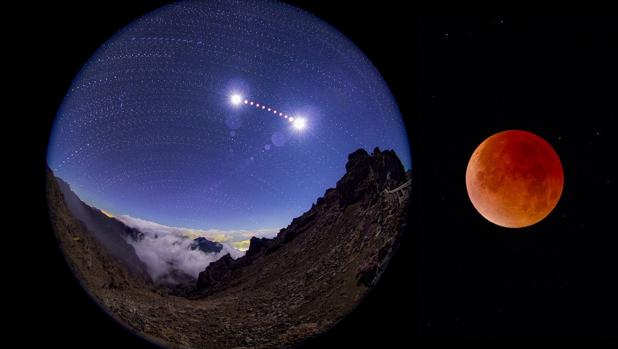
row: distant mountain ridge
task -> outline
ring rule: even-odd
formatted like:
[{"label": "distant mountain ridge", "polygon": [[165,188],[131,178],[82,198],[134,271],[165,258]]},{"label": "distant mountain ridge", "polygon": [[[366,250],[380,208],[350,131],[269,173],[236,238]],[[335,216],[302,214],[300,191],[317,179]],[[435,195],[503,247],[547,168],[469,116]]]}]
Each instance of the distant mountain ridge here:
[{"label": "distant mountain ridge", "polygon": [[190,247],[193,250],[198,249],[206,253],[216,253],[221,251],[223,247],[224,246],[220,243],[211,241],[203,237],[198,237],[193,240],[193,242]]},{"label": "distant mountain ridge", "polygon": [[233,247],[241,251],[248,250],[249,240],[252,236],[265,237],[274,237],[279,229],[254,229],[250,230],[244,229],[228,230],[212,228],[206,229],[179,227],[170,226],[147,220],[126,215],[119,215],[113,217],[128,226],[139,230],[144,233],[158,234],[167,233],[194,239],[198,237],[203,237],[210,241],[216,242],[226,245]]}]

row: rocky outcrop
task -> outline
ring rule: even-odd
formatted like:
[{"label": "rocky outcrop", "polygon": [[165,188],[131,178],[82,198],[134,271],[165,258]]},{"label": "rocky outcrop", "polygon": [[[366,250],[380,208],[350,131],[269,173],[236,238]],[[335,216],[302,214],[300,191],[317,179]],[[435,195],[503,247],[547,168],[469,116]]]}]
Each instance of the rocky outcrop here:
[{"label": "rocky outcrop", "polygon": [[360,199],[362,196],[373,195],[389,187],[395,187],[405,181],[406,175],[403,167],[399,159],[392,150],[388,150],[381,152],[379,148],[375,148],[371,156],[362,148],[349,155],[346,165],[346,174],[338,182],[336,188],[341,206],[349,205]]},{"label": "rocky outcrop", "polygon": [[[302,275],[335,275],[345,266],[356,266],[352,277],[356,285],[368,287],[374,284],[384,266],[389,254],[396,245],[405,220],[406,207],[391,207],[390,201],[383,197],[383,191],[398,187],[408,180],[402,164],[394,152],[390,150],[382,151],[377,147],[370,156],[363,148],[350,154],[346,166],[346,173],[337,183],[335,188],[326,189],[325,195],[318,199],[309,211],[293,220],[289,226],[281,230],[274,239],[252,238],[245,256],[238,259],[224,258],[210,264],[199,276],[195,297],[216,293],[238,284],[254,271],[268,269],[275,259],[282,268],[281,273],[307,259],[306,265],[302,265]],[[316,241],[329,242],[321,250],[317,248]],[[324,269],[315,269],[320,262],[324,262]],[[386,218],[392,218],[392,224],[384,225]],[[323,261],[330,252],[332,256],[329,262]]]},{"label": "rocky outcrop", "polygon": [[221,258],[214,262],[210,264],[208,268],[203,272],[199,274],[198,282],[197,286],[200,288],[206,288],[218,282],[228,275],[233,269],[234,261],[228,253]]},{"label": "rocky outcrop", "polygon": [[207,269],[199,274],[197,282],[197,289],[206,289],[218,283],[231,275],[233,271],[249,264],[258,256],[267,252],[267,251],[272,252],[275,240],[264,238],[251,237],[250,241],[250,245],[244,256],[235,260],[228,254],[225,255],[221,258],[209,264]]}]

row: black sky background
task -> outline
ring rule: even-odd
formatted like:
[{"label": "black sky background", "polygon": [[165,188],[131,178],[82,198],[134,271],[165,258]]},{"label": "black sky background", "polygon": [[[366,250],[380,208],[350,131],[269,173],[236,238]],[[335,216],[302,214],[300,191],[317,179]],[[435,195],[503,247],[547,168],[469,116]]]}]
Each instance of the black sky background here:
[{"label": "black sky background", "polygon": [[[616,279],[618,238],[614,224],[616,173],[615,123],[618,91],[618,18],[415,17],[403,5],[363,4],[334,4],[328,1],[289,1],[334,25],[361,48],[382,74],[393,93],[408,125],[413,158],[414,188],[409,232],[404,238],[400,250],[372,295],[335,330],[309,343],[305,347],[395,347],[402,343],[417,343],[433,338],[467,339],[471,338],[562,337],[618,338],[618,283]],[[27,214],[36,243],[31,245],[24,279],[18,293],[28,300],[17,315],[21,343],[65,347],[151,347],[131,334],[97,308],[96,304],[82,291],[64,263],[47,220],[44,173],[46,147],[53,117],[75,75],[96,49],[114,33],[140,15],[162,5],[165,1],[58,3],[33,5],[19,26],[27,54],[28,82],[37,81],[27,109],[25,153],[26,163],[21,169],[30,201]],[[467,161],[478,144],[493,133],[508,129],[525,129],[544,137],[560,155],[565,172],[565,186],[558,206],[547,219],[529,228],[513,230],[492,225],[476,212],[467,197],[464,178]]]},{"label": "black sky background", "polygon": [[[418,247],[419,331],[423,337],[618,337],[618,284],[614,275],[618,261],[615,249],[618,239],[613,223],[615,211],[615,132],[618,48],[618,21],[614,18],[420,18],[420,94],[418,100],[418,132],[411,131],[418,144],[420,223]],[[514,230],[498,227],[481,218],[468,199],[465,186],[465,170],[469,157],[479,143],[491,134],[508,129],[524,129],[540,135],[553,145],[561,159],[565,173],[565,184],[560,202],[548,218],[532,227]]]}]

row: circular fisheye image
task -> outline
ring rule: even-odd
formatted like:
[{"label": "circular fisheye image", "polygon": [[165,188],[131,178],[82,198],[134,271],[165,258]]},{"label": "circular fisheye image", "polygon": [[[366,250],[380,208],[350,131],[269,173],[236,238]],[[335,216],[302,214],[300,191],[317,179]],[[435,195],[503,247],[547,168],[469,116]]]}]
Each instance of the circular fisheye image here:
[{"label": "circular fisheye image", "polygon": [[304,11],[282,3],[214,0],[173,3],[137,19],[104,43],[86,63],[73,82],[57,114],[48,145],[47,193],[50,218],[60,247],[73,274],[98,305],[131,332],[164,347],[215,348],[280,348],[294,346],[328,330],[353,310],[378,281],[405,231],[411,184],[411,159],[405,126],[394,100],[382,77],[358,48],[331,26]]}]

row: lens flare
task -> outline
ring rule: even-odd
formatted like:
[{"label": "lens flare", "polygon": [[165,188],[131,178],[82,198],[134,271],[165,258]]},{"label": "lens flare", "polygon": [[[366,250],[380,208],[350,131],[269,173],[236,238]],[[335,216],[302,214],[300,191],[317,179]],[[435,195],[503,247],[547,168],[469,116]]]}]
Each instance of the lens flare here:
[{"label": "lens flare", "polygon": [[298,130],[302,130],[306,128],[306,119],[299,117],[297,117],[293,122],[293,127]]},{"label": "lens flare", "polygon": [[230,97],[230,102],[234,105],[236,106],[241,104],[243,100],[242,96],[239,94],[232,94]]}]

